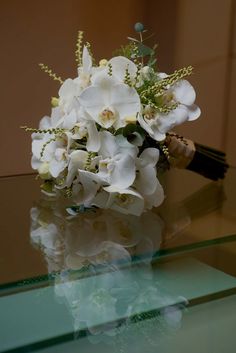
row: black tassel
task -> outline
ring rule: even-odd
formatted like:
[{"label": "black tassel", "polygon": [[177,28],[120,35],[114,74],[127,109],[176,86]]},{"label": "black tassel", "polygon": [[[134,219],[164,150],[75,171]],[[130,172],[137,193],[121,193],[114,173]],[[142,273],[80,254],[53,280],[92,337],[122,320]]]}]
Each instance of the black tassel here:
[{"label": "black tassel", "polygon": [[195,144],[196,151],[192,160],[186,169],[193,171],[205,177],[215,181],[224,178],[226,173],[229,166],[226,161],[226,154],[223,152],[213,148],[196,143]]}]

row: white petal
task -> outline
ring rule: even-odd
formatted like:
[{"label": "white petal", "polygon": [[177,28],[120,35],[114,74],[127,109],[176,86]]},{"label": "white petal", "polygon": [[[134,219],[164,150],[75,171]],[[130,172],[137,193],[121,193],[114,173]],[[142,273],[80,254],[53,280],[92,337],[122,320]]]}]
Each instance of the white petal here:
[{"label": "white petal", "polygon": [[194,102],[196,98],[196,94],[194,89],[192,85],[186,80],[181,80],[175,84],[173,88],[176,100],[181,103],[187,105],[192,105]]},{"label": "white petal", "polygon": [[188,120],[191,121],[195,120],[201,115],[201,111],[199,107],[197,105],[193,104],[193,105],[187,107],[188,109]]},{"label": "white petal", "polygon": [[119,149],[122,154],[127,154],[134,158],[136,157],[139,151],[139,149],[134,145],[127,140],[123,135],[120,134],[115,136],[116,142],[119,146]]},{"label": "white petal", "polygon": [[96,181],[99,181],[99,178],[93,173],[81,170],[79,172],[79,179],[81,183],[83,186],[83,201],[85,205],[90,205],[97,192],[98,188],[99,190],[100,184]]},{"label": "white petal", "polygon": [[150,123],[146,123],[148,122],[143,118],[142,114],[139,114],[138,117],[138,121],[143,129],[151,136],[152,136],[152,132],[153,133],[151,128],[151,124]]},{"label": "white petal", "polygon": [[116,164],[114,169],[111,173],[109,180],[109,183],[114,186],[118,186],[118,187],[123,189],[127,188],[132,185],[135,179],[135,162],[133,158],[128,155],[120,159]]},{"label": "white petal", "polygon": [[99,132],[100,140],[101,143],[99,151],[99,155],[100,155],[104,158],[111,157],[115,156],[118,152],[119,147],[117,143],[116,144],[116,139],[114,135],[107,131],[101,131],[103,132]]},{"label": "white petal", "polygon": [[54,160],[56,148],[59,147],[59,143],[58,145],[57,141],[52,141],[48,143],[45,148],[43,153],[43,157],[42,159],[46,161],[51,161],[53,158]]},{"label": "white petal", "polygon": [[122,56],[118,56],[111,59],[109,62],[112,66],[112,73],[115,78],[116,78],[123,83],[125,75],[127,68],[129,72],[132,80],[135,76],[136,75],[137,69],[136,65],[130,60],[127,58]]},{"label": "white petal", "polygon": [[103,190],[99,192],[98,192],[95,198],[93,199],[92,204],[100,208],[105,209],[107,208],[107,204],[109,199],[109,193]]},{"label": "white petal", "polygon": [[39,136],[35,136],[38,138],[34,138],[32,142],[32,152],[35,157],[40,160],[43,158],[46,159],[45,158],[45,153],[47,153],[46,149],[47,150],[50,144],[50,143],[47,145],[44,151],[43,157],[41,155],[42,149],[45,143],[47,143],[53,136],[49,134],[47,134],[43,135],[43,137],[44,138],[40,138],[42,135],[41,133]]},{"label": "white petal", "polygon": [[88,72],[89,74],[92,67],[92,59],[86,46],[84,46],[83,51],[82,60],[83,68],[83,72],[88,74]]},{"label": "white petal", "polygon": [[[150,136],[155,140],[159,142],[160,141],[164,141],[166,137],[166,134],[163,132],[161,132],[158,126],[159,125],[153,125],[152,128],[152,132],[151,130]],[[167,131],[168,131],[171,129],[168,127]]]},{"label": "white petal", "polygon": [[109,93],[110,92],[106,91],[105,92],[98,87],[94,86],[95,87],[89,87],[85,89],[84,89],[79,98],[79,101],[82,106],[94,120],[98,122],[99,115],[106,106],[109,106],[109,101],[108,103],[109,97]]},{"label": "white petal", "polygon": [[100,146],[100,137],[97,129],[96,126],[95,122],[91,121],[92,122],[87,122],[88,137],[86,147],[88,151],[96,152],[99,150]]},{"label": "white petal", "polygon": [[121,84],[111,87],[110,94],[110,104],[114,107],[116,111],[118,111],[121,119],[126,117],[128,116],[135,115],[136,117],[137,113],[139,113],[141,109],[141,105],[139,96],[136,90],[124,84]]},{"label": "white petal", "polygon": [[39,129],[43,130],[46,129],[50,129],[52,127],[51,122],[51,118],[47,116],[46,116],[42,118],[39,124]]},{"label": "white petal", "polygon": [[69,187],[72,183],[75,177],[78,173],[78,169],[83,169],[85,164],[88,157],[88,153],[85,151],[77,150],[79,151],[73,151],[70,156],[70,159],[68,167],[68,173],[66,181],[66,185]]},{"label": "white petal", "polygon": [[63,99],[64,100],[71,99],[71,96],[73,96],[76,89],[75,84],[73,80],[69,78],[70,79],[65,80],[59,90],[59,97]]},{"label": "white petal", "polygon": [[188,109],[183,105],[181,105],[176,108],[176,109],[172,111],[168,114],[166,115],[162,114],[157,118],[158,124],[158,128],[160,132],[164,134],[172,129],[176,126],[181,124],[188,120]]},{"label": "white petal", "polygon": [[163,73],[161,72],[157,74],[157,77],[161,79],[167,78],[169,76],[165,73]]},{"label": "white petal", "polygon": [[40,160],[34,156],[32,156],[31,161],[31,167],[36,170],[39,168],[42,162],[38,161]]},{"label": "white petal", "polygon": [[63,121],[64,114],[61,108],[62,107],[55,107],[57,108],[52,108],[51,121],[51,127],[61,127],[61,125]]},{"label": "white petal", "polygon": [[156,175],[156,169],[149,165],[139,170],[139,173],[135,181],[135,186],[139,192],[143,195],[150,195],[154,193],[156,189],[157,183],[158,181]]},{"label": "white petal", "polygon": [[106,89],[110,90],[111,86],[112,86],[119,83],[119,81],[114,77],[109,75],[108,73],[108,69],[106,67],[104,70],[98,71],[98,72],[93,78],[93,84],[94,86],[98,86],[102,88],[102,89]]},{"label": "white petal", "polygon": [[[123,190],[113,186],[109,186],[111,187],[104,187],[104,190],[109,192],[110,193],[108,201],[106,207],[108,207],[122,213],[127,214],[131,214],[133,215],[140,216],[143,211],[144,207],[144,200],[142,196],[137,192],[131,189],[127,189]],[[124,194],[127,198],[127,202],[123,202],[123,200],[119,197]]]},{"label": "white petal", "polygon": [[164,200],[164,192],[162,187],[158,180],[157,181],[156,189],[154,193],[150,195],[145,195],[145,207],[146,209],[150,209],[153,207],[157,207],[161,205]]},{"label": "white petal", "polygon": [[66,160],[58,161],[54,159],[52,159],[49,165],[49,171],[51,175],[55,178],[58,177],[59,174],[65,169],[67,165],[67,161]]},{"label": "white petal", "polygon": [[65,115],[65,116],[63,124],[63,128],[68,129],[69,129],[69,130],[73,128],[77,122],[77,115],[75,110],[73,109],[69,114]]},{"label": "white petal", "polygon": [[153,167],[155,167],[159,159],[159,154],[160,154],[158,149],[156,148],[146,148],[141,154],[139,158],[140,159],[143,161],[142,165],[149,165]]}]

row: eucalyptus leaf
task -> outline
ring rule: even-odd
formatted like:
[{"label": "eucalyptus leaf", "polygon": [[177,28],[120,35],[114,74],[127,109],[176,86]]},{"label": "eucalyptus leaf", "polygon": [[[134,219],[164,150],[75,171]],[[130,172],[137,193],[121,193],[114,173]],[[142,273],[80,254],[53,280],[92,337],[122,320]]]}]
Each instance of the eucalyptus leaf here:
[{"label": "eucalyptus leaf", "polygon": [[151,48],[141,43],[139,43],[138,46],[138,56],[141,57],[150,56],[154,54],[154,50]]}]

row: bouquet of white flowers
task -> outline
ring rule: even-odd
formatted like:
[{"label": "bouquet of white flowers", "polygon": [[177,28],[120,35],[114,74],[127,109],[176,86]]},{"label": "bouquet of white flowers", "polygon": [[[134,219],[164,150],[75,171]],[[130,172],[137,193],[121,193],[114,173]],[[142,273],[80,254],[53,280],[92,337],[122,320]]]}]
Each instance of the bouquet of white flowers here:
[{"label": "bouquet of white flowers", "polygon": [[88,43],[83,46],[83,32],[79,32],[77,44],[76,59],[78,66],[77,78],[63,80],[55,74],[45,64],[40,64],[41,68],[61,84],[57,98],[52,98],[52,115],[43,117],[39,125],[39,129],[24,128],[32,133],[32,166],[43,180],[42,191],[51,194],[61,192],[70,197],[75,211],[91,207],[108,208],[129,214],[139,215],[144,211],[160,205],[164,198],[163,189],[157,177],[157,171],[163,164],[160,157],[168,158],[168,146],[165,141],[168,134],[176,125],[197,119],[200,114],[200,109],[194,103],[196,95],[193,86],[184,78],[192,73],[192,67],[182,68],[169,75],[156,70],[155,47],[150,48],[143,44],[144,27],[139,23],[134,26],[141,39],[129,38],[130,42],[127,46],[121,48],[118,54],[109,60],[103,59],[96,65]]}]

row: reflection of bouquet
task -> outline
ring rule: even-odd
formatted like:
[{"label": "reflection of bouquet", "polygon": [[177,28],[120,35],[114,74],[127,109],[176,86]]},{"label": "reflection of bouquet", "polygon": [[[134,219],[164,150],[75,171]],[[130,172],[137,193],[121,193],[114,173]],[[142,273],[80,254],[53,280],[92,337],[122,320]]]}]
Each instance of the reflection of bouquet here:
[{"label": "reflection of bouquet", "polygon": [[[126,215],[110,210],[93,210],[89,212],[81,213],[77,216],[68,216],[65,211],[65,204],[60,200],[53,200],[45,196],[38,202],[37,207],[31,208],[31,239],[33,243],[41,248],[48,264],[48,268],[49,272],[68,270],[73,270],[88,269],[89,267],[98,268],[97,271],[107,271],[107,267],[114,270],[131,264],[131,257],[134,256],[136,263],[150,263],[152,259],[153,254],[159,249],[163,227],[163,222],[155,212],[150,211],[143,214],[139,217],[130,215]],[[147,227],[149,227],[149,232],[144,236]]]},{"label": "reflection of bouquet", "polygon": [[[163,285],[161,279],[157,280],[151,265],[153,255],[159,249],[163,228],[163,222],[155,212],[150,211],[143,214],[139,217],[121,214],[110,210],[99,210],[82,213],[75,217],[71,216],[65,217],[65,209],[61,202],[53,201],[45,197],[37,205],[31,209],[31,240],[35,246],[40,246],[48,265],[48,272],[53,275],[55,295],[59,303],[66,305],[73,321],[75,337],[85,330],[89,333],[88,340],[92,343],[104,342],[112,346],[112,351],[119,351],[119,347],[128,345],[125,351],[129,351],[129,337],[134,337],[142,335],[146,338],[153,335],[151,330],[155,329],[155,337],[161,338],[176,331],[181,325],[182,313],[187,303],[185,298],[170,292]],[[148,226],[150,232],[144,234]]]},{"label": "reflection of bouquet", "polygon": [[198,118],[201,110],[194,104],[195,92],[192,86],[184,78],[192,73],[192,67],[183,68],[169,75],[156,71],[155,47],[152,49],[143,44],[143,25],[136,24],[136,31],[140,33],[140,40],[130,38],[131,42],[128,46],[122,47],[118,55],[109,60],[102,59],[96,66],[88,43],[82,48],[83,33],[79,31],[76,54],[76,60],[78,64],[78,76],[74,79],[63,80],[55,75],[47,66],[41,64],[42,69],[61,84],[57,98],[52,98],[52,114],[43,118],[40,122],[39,129],[25,128],[32,132],[32,166],[44,181],[42,187],[45,192],[52,193],[62,190],[71,197],[76,205],[84,207],[96,206],[102,208],[110,208],[125,213],[139,215],[144,211],[162,203],[164,195],[162,187],[157,178],[156,171],[161,164],[159,156],[168,157],[168,148],[165,142],[167,133],[175,126]]}]

